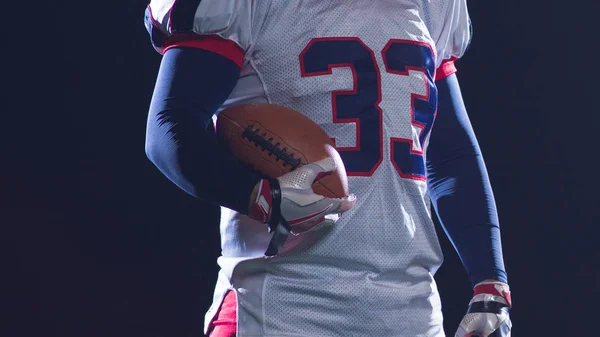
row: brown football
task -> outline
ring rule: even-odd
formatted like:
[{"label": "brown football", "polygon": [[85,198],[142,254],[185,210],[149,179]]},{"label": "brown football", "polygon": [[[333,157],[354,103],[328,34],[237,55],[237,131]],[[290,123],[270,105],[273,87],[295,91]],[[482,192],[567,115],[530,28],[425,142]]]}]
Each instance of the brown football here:
[{"label": "brown football", "polygon": [[329,136],[313,121],[301,113],[283,106],[266,103],[253,103],[234,106],[220,112],[217,119],[217,137],[236,158],[249,165],[259,172],[271,178],[276,178],[306,164],[330,157],[336,161],[337,169],[333,174],[324,177],[313,184],[313,189],[315,193],[329,197],[343,197],[348,195],[348,186],[347,177],[344,165]]}]

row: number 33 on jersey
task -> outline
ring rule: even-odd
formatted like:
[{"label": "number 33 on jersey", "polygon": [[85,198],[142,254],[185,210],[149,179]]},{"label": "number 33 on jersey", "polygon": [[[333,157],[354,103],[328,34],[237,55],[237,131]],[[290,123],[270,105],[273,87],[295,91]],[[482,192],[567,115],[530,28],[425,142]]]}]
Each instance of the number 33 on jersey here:
[{"label": "number 33 on jersey", "polygon": [[[300,55],[300,60],[302,76],[332,75],[332,69],[336,67],[348,67],[352,70],[353,89],[346,91],[336,91],[332,93],[332,105],[333,123],[353,123],[355,129],[354,146],[337,146],[349,175],[370,176],[382,162],[384,153],[384,113],[380,105],[382,101],[382,75],[374,53],[360,38],[318,38],[312,40]],[[388,42],[381,53],[386,73],[409,77],[417,83],[408,85],[419,89],[417,93],[410,93],[403,107],[410,108],[411,121],[406,121],[404,130],[413,135],[409,138],[389,137],[390,151],[390,160],[402,178],[425,180],[425,172],[423,156],[423,147],[433,123],[437,102],[437,91],[434,83],[435,55],[429,44],[406,40],[393,39]],[[407,111],[390,111],[387,113],[408,116]],[[403,109],[401,104],[395,107]]]}]

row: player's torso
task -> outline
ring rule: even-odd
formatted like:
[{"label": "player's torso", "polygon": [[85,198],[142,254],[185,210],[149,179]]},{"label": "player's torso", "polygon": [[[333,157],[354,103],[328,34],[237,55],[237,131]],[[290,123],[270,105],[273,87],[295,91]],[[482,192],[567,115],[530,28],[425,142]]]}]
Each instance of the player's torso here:
[{"label": "player's torso", "polygon": [[[357,195],[357,205],[332,228],[292,239],[282,256],[269,260],[260,259],[269,239],[262,224],[253,223],[247,218],[224,209],[222,221],[223,256],[219,263],[236,288],[262,287],[260,305],[246,299],[245,318],[256,323],[238,327],[248,333],[281,335],[285,331],[300,331],[311,336],[331,334],[306,318],[324,314],[347,335],[392,335],[398,331],[410,332],[417,336],[438,336],[441,323],[439,305],[431,277],[442,258],[430,217],[423,154],[437,107],[437,93],[433,79],[438,61],[432,15],[446,15],[444,1],[308,1],[266,0],[256,2],[253,20],[253,44],[247,55],[239,83],[224,107],[235,104],[260,101],[284,105],[303,113],[316,121],[334,140],[348,171],[350,191]],[[410,301],[414,318],[405,318]],[[238,263],[248,257],[259,258]]]},{"label": "player's torso", "polygon": [[425,178],[424,154],[437,106],[437,90],[434,84],[435,69],[438,64],[435,40],[436,29],[430,22],[433,15],[443,16],[447,6],[427,1],[327,1],[319,0],[299,1],[266,0],[255,2],[252,30],[253,43],[248,52],[238,84],[223,108],[236,104],[260,101],[284,105],[305,114],[319,124],[334,140],[348,172],[350,191],[358,196],[354,210],[342,217],[342,222],[360,223],[367,230],[377,222],[377,227],[386,226],[394,233],[395,241],[405,246],[410,243],[418,226],[431,224]]}]

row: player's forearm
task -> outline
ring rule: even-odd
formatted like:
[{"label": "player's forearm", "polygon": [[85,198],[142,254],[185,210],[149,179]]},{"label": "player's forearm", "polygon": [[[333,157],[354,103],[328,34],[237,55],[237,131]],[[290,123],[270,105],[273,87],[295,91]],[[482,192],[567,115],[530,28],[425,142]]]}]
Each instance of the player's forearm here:
[{"label": "player's forearm", "polygon": [[200,126],[195,130],[182,130],[185,123],[180,120],[164,123],[159,122],[161,118],[155,115],[153,121],[148,122],[154,126],[149,126],[150,131],[147,137],[146,153],[148,157],[166,177],[183,190],[191,195],[235,210],[243,213],[247,213],[250,194],[259,177],[242,167],[232,167],[240,164],[230,159],[224,151],[220,149],[215,137],[210,135],[208,131],[202,131]]},{"label": "player's forearm", "polygon": [[260,177],[246,168],[222,148],[217,142],[214,130],[209,127],[212,115],[227,97],[236,82],[240,69],[228,60],[208,52],[188,48],[168,50],[164,55],[149,111],[146,141],[146,152],[149,158],[172,182],[191,195],[246,213],[250,194]]},{"label": "player's forearm", "polygon": [[503,260],[499,224],[495,202],[487,172],[482,156],[464,106],[456,78],[452,76],[437,83],[439,91],[438,115],[431,136],[427,154],[428,180],[431,198],[444,229],[458,252],[473,284],[489,279],[494,279],[507,283]]},{"label": "player's forearm", "polygon": [[431,177],[430,187],[433,204],[444,229],[455,247],[467,271],[473,285],[486,279],[496,279],[502,282],[507,283],[503,260],[499,224],[494,199],[481,157],[471,156],[464,156],[436,167],[436,174]]}]

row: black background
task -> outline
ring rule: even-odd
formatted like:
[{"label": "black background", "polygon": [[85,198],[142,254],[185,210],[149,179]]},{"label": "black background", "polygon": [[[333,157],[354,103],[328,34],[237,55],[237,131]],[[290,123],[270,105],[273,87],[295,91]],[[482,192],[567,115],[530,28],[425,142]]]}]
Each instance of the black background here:
[{"label": "black background", "polygon": [[[215,260],[219,253],[218,210],[184,194],[159,173],[144,155],[145,119],[160,58],[150,46],[142,21],[145,1],[105,3],[45,4],[39,15],[46,18],[30,35],[20,34],[8,48],[19,60],[6,62],[5,74],[18,75],[9,83],[18,93],[5,92],[0,190],[0,219],[3,248],[8,248],[4,290],[8,294],[2,314],[2,336],[105,336],[201,336],[203,315],[210,303],[217,269]],[[566,7],[563,1],[533,1],[522,3],[514,0],[501,2],[469,1],[474,33],[471,47],[458,65],[464,97],[487,163],[501,219],[505,260],[513,295],[514,336],[595,336],[600,284],[598,234],[597,136],[599,132],[596,37],[598,5]],[[465,310],[472,291],[457,257],[440,229],[446,261],[436,276],[442,297],[447,333],[452,335]],[[55,13],[49,20],[44,13]]]}]

